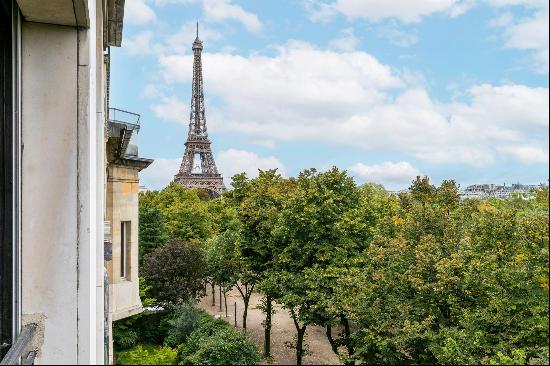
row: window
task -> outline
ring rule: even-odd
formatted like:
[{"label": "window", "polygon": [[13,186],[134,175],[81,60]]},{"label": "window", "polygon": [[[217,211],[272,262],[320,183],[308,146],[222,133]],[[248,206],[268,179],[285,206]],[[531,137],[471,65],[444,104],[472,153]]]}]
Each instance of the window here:
[{"label": "window", "polygon": [[129,266],[131,260],[130,256],[131,242],[131,221],[121,221],[120,254],[120,277],[123,279],[130,279]]},{"label": "window", "polygon": [[0,360],[12,343],[18,329],[19,278],[18,273],[19,254],[17,233],[18,221],[18,181],[17,177],[18,167],[18,152],[16,148],[18,144],[17,113],[17,85],[18,65],[17,61],[18,49],[18,9],[14,0],[0,0]]}]

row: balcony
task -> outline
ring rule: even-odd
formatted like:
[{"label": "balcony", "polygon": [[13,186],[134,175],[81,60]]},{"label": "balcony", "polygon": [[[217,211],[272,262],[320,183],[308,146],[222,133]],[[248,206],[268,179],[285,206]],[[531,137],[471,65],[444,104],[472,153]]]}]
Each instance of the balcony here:
[{"label": "balcony", "polygon": [[138,132],[140,128],[140,115],[135,113],[115,108],[109,108],[107,121],[108,123],[108,137],[114,141],[116,141],[116,148],[115,153],[116,157],[120,158],[124,157],[127,153],[128,146],[134,132]]},{"label": "balcony", "polygon": [[135,129],[139,130],[140,122],[140,116],[139,114],[115,108],[109,108],[108,115],[108,120],[110,123],[127,125],[129,129]]}]

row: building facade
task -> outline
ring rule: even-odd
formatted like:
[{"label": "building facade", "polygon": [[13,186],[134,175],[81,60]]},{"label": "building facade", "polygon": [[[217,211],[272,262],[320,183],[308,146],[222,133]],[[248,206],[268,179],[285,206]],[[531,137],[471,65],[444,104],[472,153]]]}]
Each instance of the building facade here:
[{"label": "building facade", "polygon": [[112,118],[109,113],[109,49],[121,45],[124,8],[124,0],[0,0],[0,74],[0,245],[0,356],[6,363],[25,338],[24,347],[16,356],[38,364],[104,364],[111,358],[109,333],[111,321],[140,311],[137,265],[137,212],[138,172],[152,161],[137,157],[137,148],[131,144],[128,131],[137,132],[132,120]]},{"label": "building facade", "polygon": [[134,315],[142,311],[142,306],[139,295],[138,256],[138,244],[139,206],[138,202],[139,188],[139,171],[144,169],[152,163],[152,159],[146,159],[138,157],[138,147],[131,143],[135,135],[139,130],[139,115],[113,108],[109,108],[107,121],[106,138],[106,205],[105,220],[107,228],[106,232],[110,233],[105,241],[104,245],[108,246],[107,250],[110,254],[106,259],[105,264],[108,277],[108,287],[106,303],[108,310],[107,332],[108,338],[108,355],[109,363],[113,362],[112,322]]}]

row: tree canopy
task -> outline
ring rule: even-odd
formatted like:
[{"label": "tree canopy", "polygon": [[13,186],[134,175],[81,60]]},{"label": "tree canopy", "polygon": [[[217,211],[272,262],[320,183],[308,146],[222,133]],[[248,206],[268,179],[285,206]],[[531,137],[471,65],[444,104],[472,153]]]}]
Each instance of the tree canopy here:
[{"label": "tree canopy", "polygon": [[276,170],[260,171],[258,177],[251,179],[240,173],[232,178],[232,189],[218,199],[202,200],[196,191],[172,185],[159,192],[149,192],[140,196],[141,248],[145,254],[143,273],[155,299],[171,304],[198,297],[203,289],[206,276],[226,290],[236,286],[247,304],[253,289],[263,294],[266,314],[264,355],[269,354],[272,303],[277,302],[289,312],[296,327],[295,344],[298,365],[304,355],[304,335],[308,326],[323,326],[333,350],[344,363],[439,364],[548,364],[548,308],[549,296],[548,273],[548,187],[536,190],[529,199],[519,197],[502,200],[460,199],[458,187],[452,179],[435,186],[427,177],[417,177],[406,192],[391,196],[382,186],[371,184],[358,186],[346,172],[334,168],[327,171],[305,170],[296,178],[283,178]]}]

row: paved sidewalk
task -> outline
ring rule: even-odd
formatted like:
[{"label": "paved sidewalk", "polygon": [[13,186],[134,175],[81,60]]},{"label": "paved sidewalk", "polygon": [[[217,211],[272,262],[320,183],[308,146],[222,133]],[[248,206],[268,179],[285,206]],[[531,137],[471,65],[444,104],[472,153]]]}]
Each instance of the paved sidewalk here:
[{"label": "paved sidewalk", "polygon": [[[293,342],[296,332],[294,324],[288,312],[277,305],[275,306],[276,312],[273,317],[271,344],[273,359],[272,364],[295,364],[295,350],[284,345],[285,342]],[[303,360],[303,364],[325,365],[341,364],[336,356],[332,351],[325,334],[325,329],[321,327],[309,326],[306,332],[305,342],[309,347],[310,354],[305,356]],[[239,292],[235,289],[228,293],[227,297],[228,311],[228,317],[225,319],[225,306],[220,312],[219,303],[219,291],[216,287],[216,306],[211,306],[212,301],[211,288],[208,285],[207,294],[198,305],[212,315],[219,315],[233,325],[234,321],[235,301],[237,308],[237,326],[242,328],[242,313],[244,309],[244,305]],[[251,297],[248,313],[247,322],[247,332],[256,343],[260,352],[263,350],[264,330],[261,323],[265,318],[263,313],[254,307],[261,301],[261,295],[253,293]],[[268,363],[264,360],[263,364]]]}]

